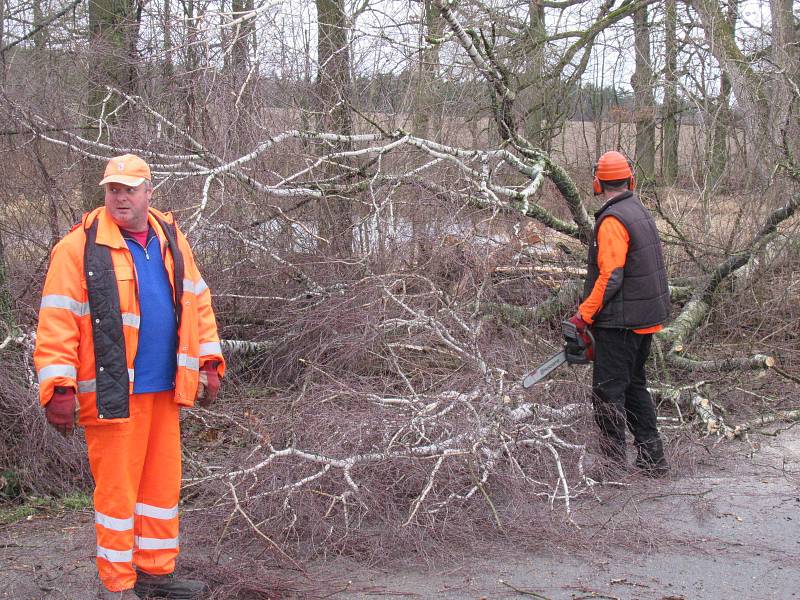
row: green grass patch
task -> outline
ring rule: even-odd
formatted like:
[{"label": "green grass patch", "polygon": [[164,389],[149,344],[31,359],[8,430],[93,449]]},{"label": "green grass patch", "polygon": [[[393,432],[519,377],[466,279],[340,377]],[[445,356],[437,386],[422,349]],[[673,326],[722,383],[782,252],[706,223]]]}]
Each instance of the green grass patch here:
[{"label": "green grass patch", "polygon": [[0,504],[0,525],[6,525],[25,520],[38,514],[53,514],[68,511],[86,510],[92,508],[92,496],[84,492],[76,492],[60,498],[53,498],[29,497],[22,503],[16,503]]},{"label": "green grass patch", "polygon": [[75,492],[64,497],[55,501],[60,503],[64,509],[71,510],[83,510],[92,508],[93,502],[91,494],[83,492]]},{"label": "green grass patch", "polygon": [[5,507],[0,506],[0,525],[6,525],[18,522],[24,520],[33,515],[38,511],[35,507],[27,505]]}]

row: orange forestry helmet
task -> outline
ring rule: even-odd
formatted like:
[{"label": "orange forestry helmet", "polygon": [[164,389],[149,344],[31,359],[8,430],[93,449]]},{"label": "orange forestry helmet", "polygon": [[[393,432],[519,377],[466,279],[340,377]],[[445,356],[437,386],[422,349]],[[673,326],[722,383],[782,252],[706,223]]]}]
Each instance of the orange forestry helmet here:
[{"label": "orange forestry helmet", "polygon": [[598,161],[593,167],[593,190],[595,195],[599,195],[603,193],[602,181],[619,181],[628,179],[628,190],[634,190],[635,186],[632,163],[622,153],[615,151],[608,151],[602,155]]}]

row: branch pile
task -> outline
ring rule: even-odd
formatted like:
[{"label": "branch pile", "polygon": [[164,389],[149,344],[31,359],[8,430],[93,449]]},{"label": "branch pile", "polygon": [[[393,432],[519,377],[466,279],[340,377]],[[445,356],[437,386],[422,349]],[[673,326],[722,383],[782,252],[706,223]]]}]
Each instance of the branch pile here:
[{"label": "branch pile", "polygon": [[[344,295],[308,309],[292,327],[295,334],[277,353],[295,364],[294,387],[257,400],[237,412],[198,411],[192,416],[217,432],[231,431],[239,440],[235,451],[220,439],[214,460],[207,460],[208,451],[195,452],[185,489],[201,493],[209,510],[225,523],[234,522],[275,543],[274,550],[300,539],[320,547],[359,551],[367,538],[380,540],[373,553],[393,540],[417,540],[425,532],[439,534],[479,527],[506,528],[517,516],[516,508],[538,498],[569,519],[571,500],[594,485],[583,473],[587,431],[586,390],[564,381],[523,396],[517,380],[521,368],[518,336],[509,330],[485,330],[493,325],[452,302],[426,276],[392,274],[355,282]],[[275,369],[291,368],[279,362]]]}]

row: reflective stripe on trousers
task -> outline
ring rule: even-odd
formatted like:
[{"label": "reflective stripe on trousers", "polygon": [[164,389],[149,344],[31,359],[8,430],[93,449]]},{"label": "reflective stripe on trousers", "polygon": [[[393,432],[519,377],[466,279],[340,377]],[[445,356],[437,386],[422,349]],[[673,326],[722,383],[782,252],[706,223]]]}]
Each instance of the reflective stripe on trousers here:
[{"label": "reflective stripe on trousers", "polygon": [[148,573],[156,575],[172,573],[179,550],[179,525],[178,506],[181,471],[179,408],[173,400],[173,391],[131,395],[131,414],[128,422],[86,426],[86,436],[90,464],[95,483],[94,499],[97,542],[97,567],[100,578],[110,591],[132,588],[136,578],[134,566]]}]

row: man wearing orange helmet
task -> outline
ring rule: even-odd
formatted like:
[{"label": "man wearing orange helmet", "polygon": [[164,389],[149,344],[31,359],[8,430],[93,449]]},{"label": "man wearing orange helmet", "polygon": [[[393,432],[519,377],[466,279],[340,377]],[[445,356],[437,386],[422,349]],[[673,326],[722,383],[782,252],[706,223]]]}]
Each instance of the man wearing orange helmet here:
[{"label": "man wearing orange helmet", "polygon": [[581,332],[591,325],[595,341],[593,379],[595,418],[600,430],[600,446],[606,460],[605,470],[623,471],[626,463],[626,425],[633,435],[637,453],[635,464],[644,473],[653,476],[664,476],[668,470],[653,403],[647,390],[645,366],[650,350],[652,334],[660,330],[669,313],[669,290],[659,235],[653,218],[634,193],[634,178],[630,163],[620,152],[610,151],[602,155],[594,168],[594,195],[602,195],[605,202],[595,214],[595,224],[588,254],[588,267],[583,299],[576,314],[570,319]]}]

